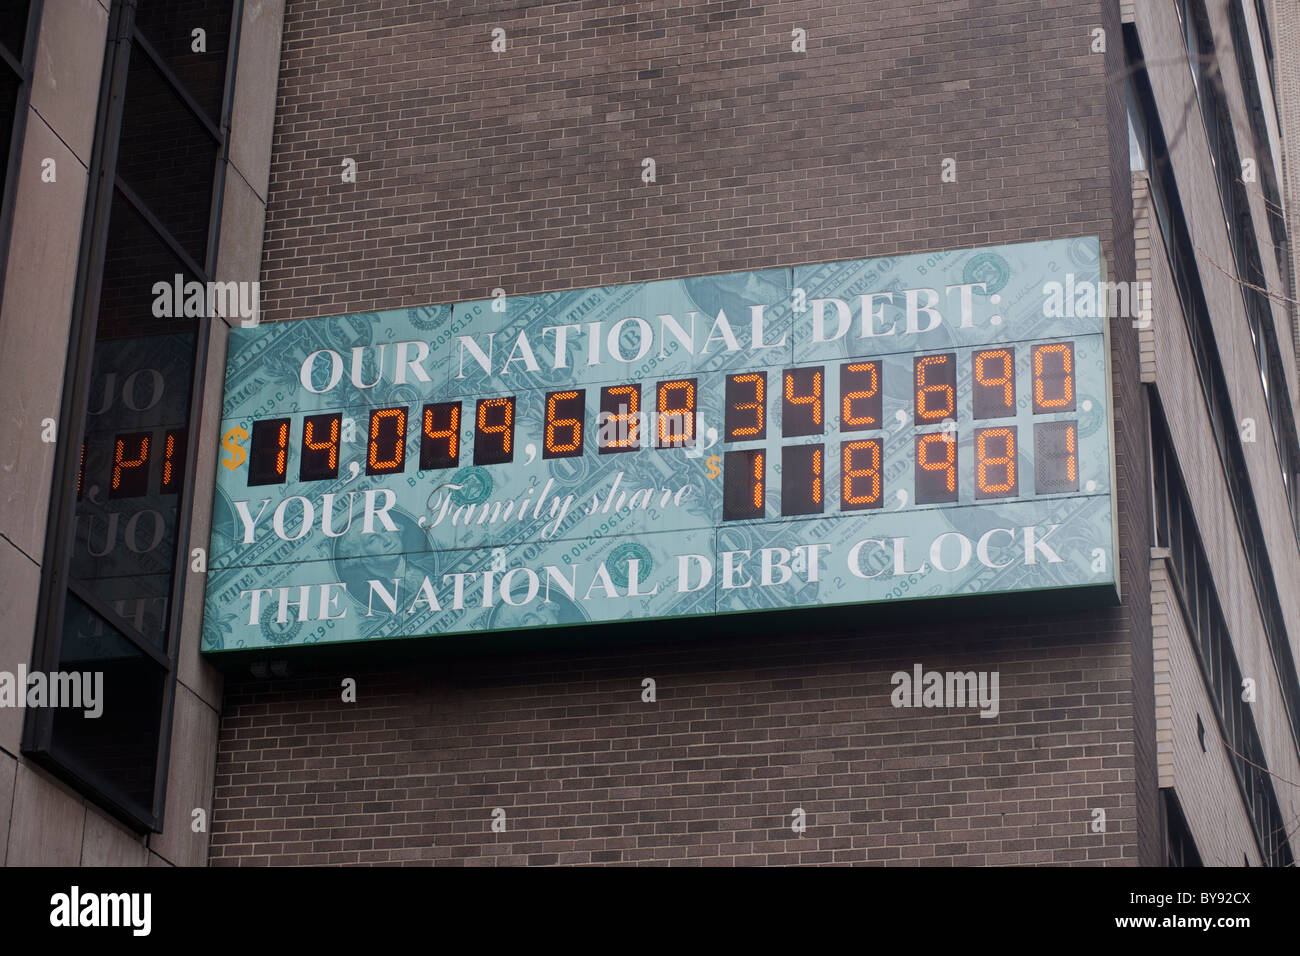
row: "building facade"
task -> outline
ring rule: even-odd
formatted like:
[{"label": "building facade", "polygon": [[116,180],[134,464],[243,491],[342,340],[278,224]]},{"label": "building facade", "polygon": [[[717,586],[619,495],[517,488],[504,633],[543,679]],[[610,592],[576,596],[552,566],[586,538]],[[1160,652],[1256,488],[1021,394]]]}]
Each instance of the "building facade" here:
[{"label": "building facade", "polygon": [[[704,863],[1291,865],[1300,810],[1300,524],[1295,217],[1300,195],[1300,10],[1289,0],[1019,0],[988,5],[939,2],[827,3],[382,3],[32,0],[0,25],[6,136],[0,336],[6,463],[0,501],[0,672],[101,673],[103,709],[0,706],[0,863],[168,865]],[[371,324],[385,311],[733,273],[1093,238],[1102,277],[1135,291],[1106,321],[1116,599],[1077,607],[1058,600],[865,604],[838,616],[803,611],[595,626],[438,648],[438,636],[330,648],[282,634],[261,654],[216,654],[205,597],[224,558],[213,530],[223,454],[234,465],[222,395],[245,331],[333,315]],[[996,674],[996,716],[962,706],[896,707],[899,673]],[[257,313],[158,307],[172,280],[252,288]]]}]

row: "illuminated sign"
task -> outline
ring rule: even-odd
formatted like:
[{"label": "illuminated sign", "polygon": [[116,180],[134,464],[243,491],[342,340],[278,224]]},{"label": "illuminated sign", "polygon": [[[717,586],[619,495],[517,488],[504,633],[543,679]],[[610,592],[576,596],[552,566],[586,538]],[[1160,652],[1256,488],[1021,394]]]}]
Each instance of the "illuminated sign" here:
[{"label": "illuminated sign", "polygon": [[[1102,280],[1098,241],[1088,238],[652,282],[266,325],[231,331],[207,589],[204,646],[211,651],[408,637],[962,595],[1073,589],[1116,600],[1108,327],[1098,308],[1070,308],[1068,319],[1043,306],[1047,284],[1096,289]],[[122,475],[144,454],[136,436],[123,437]]]}]

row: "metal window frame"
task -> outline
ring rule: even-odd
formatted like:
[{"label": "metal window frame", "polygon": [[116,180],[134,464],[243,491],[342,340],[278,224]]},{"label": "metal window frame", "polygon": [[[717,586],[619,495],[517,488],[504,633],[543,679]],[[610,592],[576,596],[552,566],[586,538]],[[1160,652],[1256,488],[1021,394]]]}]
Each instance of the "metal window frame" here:
[{"label": "metal window frame", "polygon": [[[56,445],[48,527],[43,558],[33,662],[34,668],[48,671],[58,668],[68,592],[86,599],[69,575],[75,529],[76,458],[84,437],[101,290],[113,201],[119,193],[171,252],[202,281],[209,281],[216,269],[244,0],[233,0],[219,126],[214,126],[133,23],[137,0],[115,0],[110,8],[106,53],[99,94],[86,207],[74,297],[68,355],[59,420],[72,426]],[[204,264],[197,264],[116,173],[131,57],[141,50],[217,142]],[[139,832],[161,832],[165,822],[165,801],[168,776],[188,561],[198,445],[198,424],[202,419],[211,317],[203,315],[195,328],[194,367],[188,401],[184,476],[178,499],[164,648],[125,628],[116,613],[107,619],[159,667],[163,681],[155,754],[152,805],[145,814],[113,781],[103,780],[62,749],[53,737],[54,714],[47,710],[26,711],[22,752],[80,790]]]},{"label": "metal window frame", "polygon": [[5,187],[0,198],[0,306],[3,305],[5,281],[18,185],[19,162],[24,146],[38,41],[45,0],[30,0],[22,60],[15,65],[10,54],[0,45],[0,53],[9,67],[20,75],[20,87],[15,106],[15,119],[10,141],[8,156],[0,158],[6,165]]}]

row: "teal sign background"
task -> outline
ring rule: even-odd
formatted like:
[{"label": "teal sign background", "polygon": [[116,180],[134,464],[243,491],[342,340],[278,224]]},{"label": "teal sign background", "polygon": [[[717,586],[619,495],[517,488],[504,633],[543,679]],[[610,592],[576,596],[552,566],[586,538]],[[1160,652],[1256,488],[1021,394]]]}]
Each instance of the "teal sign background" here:
[{"label": "teal sign background", "polygon": [[[1084,238],[509,297],[500,312],[491,300],[270,324],[231,331],[207,584],[203,646],[211,653],[313,643],[390,639],[785,608],[1068,588],[1116,597],[1109,353],[1104,301],[1081,318],[1044,315],[1044,285],[1055,281],[1070,290],[1102,282],[1099,242]],[[656,383],[677,377],[698,380],[698,447],[597,454],[600,388],[639,383],[645,410],[653,407]],[[913,426],[913,358],[956,351],[959,500],[950,504],[915,504],[913,438],[936,428]],[[972,422],[971,349],[1015,344],[1017,412],[1013,418]],[[974,426],[1017,426],[1019,496],[977,501],[974,497],[974,432]],[[1034,423],[1077,421],[1079,492],[1034,495]],[[882,360],[884,429],[839,432],[839,365],[852,357]],[[1032,414],[1030,346],[1060,340],[1074,344],[1077,407],[1072,412]],[[825,514],[780,517],[782,447],[825,444]],[[766,449],[766,518],[723,521],[721,455],[749,447]],[[824,364],[826,434],[783,439],[780,385],[784,368]],[[883,439],[883,508],[840,512],[840,441]],[[757,442],[723,443],[725,375],[767,371],[767,438]],[[544,460],[541,451],[546,392],[571,387],[587,390],[583,456]],[[473,466],[475,401],[516,395],[515,460],[506,464]],[[338,411],[344,416],[338,479],[297,482],[304,415]],[[462,400],[460,463],[453,469],[419,472],[422,405]],[[404,472],[368,477],[364,463],[370,411],[395,406],[408,410]],[[249,486],[246,458],[254,420],[290,419],[286,483]],[[841,337],[834,298],[847,304],[851,321]],[[863,336],[862,296],[871,294],[875,315]],[[686,339],[665,329],[665,313],[686,331]],[[561,358],[554,327],[570,326]]]}]

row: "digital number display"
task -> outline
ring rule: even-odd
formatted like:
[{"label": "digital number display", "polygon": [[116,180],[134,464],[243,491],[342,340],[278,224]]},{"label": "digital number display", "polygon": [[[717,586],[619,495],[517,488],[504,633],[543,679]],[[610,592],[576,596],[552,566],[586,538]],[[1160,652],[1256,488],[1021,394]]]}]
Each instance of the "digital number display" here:
[{"label": "digital number display", "polygon": [[880,508],[883,502],[883,480],[882,476],[883,444],[881,439],[871,439],[845,442],[841,444],[841,510],[847,511]]},{"label": "digital number display", "polygon": [[783,373],[782,437],[793,437],[824,434],[824,367],[786,369]]},{"label": "digital number display", "polygon": [[972,394],[973,416],[976,420],[1015,416],[1015,353],[1012,347],[975,351],[972,356]]},{"label": "digital number display", "polygon": [[1037,422],[1034,427],[1035,449],[1035,491],[1039,494],[1050,494],[1079,491],[1079,476],[1077,426],[1073,421],[1056,422]]},{"label": "digital number display", "polygon": [[1034,346],[1031,352],[1033,368],[1033,411],[1035,413],[1075,411],[1075,382],[1073,346],[1068,342]]},{"label": "digital number display", "polygon": [[695,444],[695,433],[697,398],[697,379],[681,379],[658,383],[657,391],[657,448],[687,447]]},{"label": "digital number display", "polygon": [[723,471],[723,520],[755,519],[765,517],[765,493],[766,487],[765,470],[766,454],[762,449],[729,451],[725,453]]},{"label": "digital number display", "polygon": [[424,405],[422,412],[420,470],[435,470],[456,467],[459,462],[460,447],[461,401]]},{"label": "digital number display", "polygon": [[840,431],[865,430],[875,430],[883,427],[883,397],[881,361],[844,363],[840,370],[840,386],[841,406]]},{"label": "digital number display", "polygon": [[371,411],[366,470],[366,475],[377,475],[399,473],[404,469],[405,462],[407,409],[398,407]]},{"label": "digital number display", "polygon": [[[911,421],[944,428],[900,437],[912,447],[912,487],[888,489],[887,437],[839,441],[837,461],[828,461],[825,444],[780,446],[779,497],[782,517],[881,509],[887,496],[919,505],[961,501],[963,481],[976,502],[1021,496],[1019,426],[1010,423],[977,427],[966,441],[972,460],[963,466],[959,453],[956,375],[958,352],[912,356]],[[842,435],[870,430],[897,434],[906,413],[896,413],[900,426],[886,429],[884,360],[847,361],[838,365],[838,428]],[[969,351],[971,418],[977,422],[1017,418],[1016,348],[1007,346]],[[768,371],[759,370],[723,376],[722,434],[709,439],[729,443],[768,441]],[[1034,422],[1034,494],[1077,492],[1081,484],[1076,420]],[[826,434],[826,365],[781,370],[781,438]],[[1076,408],[1075,349],[1071,341],[1031,345],[1032,415],[1070,412]],[[540,394],[542,460],[580,457],[586,449],[586,389],[565,389]],[[699,378],[662,380],[654,386],[654,449],[691,448],[698,442]],[[777,451],[775,447],[723,453],[723,521],[765,517],[767,459]],[[596,447],[600,454],[635,452],[643,448],[642,385],[631,383],[601,387]],[[476,466],[511,463],[515,458],[517,395],[476,400],[472,459]],[[344,418],[338,413],[304,415],[297,449],[299,481],[337,479],[340,469]],[[461,458],[462,401],[422,405],[420,421],[420,470],[458,468]],[[366,438],[366,475],[401,474],[405,466],[408,408],[371,410]],[[248,485],[285,483],[293,425],[289,417],[252,422]],[[112,498],[144,494],[156,439],[141,431],[114,438]],[[161,491],[178,492],[185,432],[176,429],[166,432],[162,452]],[[85,484],[84,445],[77,490]]]},{"label": "digital number display", "polygon": [[940,432],[915,436],[915,498],[918,503],[953,502],[957,500],[958,494],[957,470],[958,464],[958,445],[952,432]]},{"label": "digital number display", "polygon": [[290,423],[288,417],[253,422],[250,443],[248,485],[253,486],[284,483],[286,479]]},{"label": "digital number display", "polygon": [[179,493],[184,475],[184,464],[186,445],[187,429],[169,429],[164,436],[163,464],[159,491],[164,494]]},{"label": "digital number display", "polygon": [[640,449],[641,399],[640,385],[630,384],[602,388],[600,395],[600,418],[597,439],[599,454],[631,452]]},{"label": "digital number display", "polygon": [[583,453],[583,422],[585,414],[585,390],[553,391],[546,396],[544,428],[543,459],[549,459],[577,457]]},{"label": "digital number display", "polygon": [[914,358],[915,403],[914,425],[936,424],[956,417],[956,353],[945,353]]},{"label": "digital number display", "polygon": [[309,416],[304,420],[299,472],[301,482],[336,478],[338,473],[342,415],[336,414]]},{"label": "digital number display", "polygon": [[479,400],[477,404],[473,459],[475,465],[487,465],[511,462],[514,456],[515,397],[510,397]]},{"label": "digital number display", "polygon": [[125,434],[117,437],[114,444],[112,479],[109,497],[116,498],[146,495],[148,484],[148,466],[151,442],[151,432]]},{"label": "digital number display", "polygon": [[1013,497],[1018,494],[1016,426],[975,429],[975,452],[976,470],[975,499],[982,499]]},{"label": "digital number display", "polygon": [[793,515],[820,514],[824,511],[824,445],[790,445],[782,447],[781,513],[788,516]]},{"label": "digital number display", "polygon": [[766,398],[767,376],[765,372],[751,372],[739,375],[731,375],[727,377],[724,391],[725,409],[724,417],[725,441],[730,442],[748,441],[764,439],[767,433],[766,410]]}]

